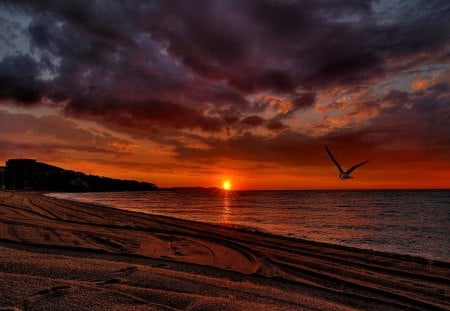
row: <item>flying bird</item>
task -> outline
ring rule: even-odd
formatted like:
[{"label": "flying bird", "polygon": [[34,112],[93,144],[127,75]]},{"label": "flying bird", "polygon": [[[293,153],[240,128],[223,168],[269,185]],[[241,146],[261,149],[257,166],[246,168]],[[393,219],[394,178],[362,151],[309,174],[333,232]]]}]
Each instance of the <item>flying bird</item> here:
[{"label": "flying bird", "polygon": [[369,160],[359,163],[353,166],[346,171],[344,171],[340,165],[336,160],[327,146],[325,144],[325,148],[329,156],[334,163],[337,167],[339,171],[339,176],[341,179],[345,179],[354,178],[349,175],[355,170],[355,169],[367,163]]}]

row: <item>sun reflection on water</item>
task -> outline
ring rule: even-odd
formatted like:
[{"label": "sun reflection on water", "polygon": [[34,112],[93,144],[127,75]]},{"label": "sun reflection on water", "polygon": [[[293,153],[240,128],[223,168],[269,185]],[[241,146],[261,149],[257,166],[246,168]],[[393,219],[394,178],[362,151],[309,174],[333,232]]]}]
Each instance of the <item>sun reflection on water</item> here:
[{"label": "sun reflection on water", "polygon": [[231,192],[229,191],[224,191],[223,194],[223,209],[221,221],[220,220],[221,225],[227,226],[231,224],[231,219],[230,221],[231,215],[231,211],[230,207],[231,199]]}]

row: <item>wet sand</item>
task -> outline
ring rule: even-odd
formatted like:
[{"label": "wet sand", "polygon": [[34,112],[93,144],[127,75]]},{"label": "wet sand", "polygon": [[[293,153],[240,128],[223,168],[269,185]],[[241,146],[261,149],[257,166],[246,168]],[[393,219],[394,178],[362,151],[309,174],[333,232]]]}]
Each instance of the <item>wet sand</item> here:
[{"label": "wet sand", "polygon": [[356,309],[373,310],[450,310],[450,263],[329,245],[158,216],[148,215],[46,197],[38,193],[0,191],[0,310],[352,310]]}]

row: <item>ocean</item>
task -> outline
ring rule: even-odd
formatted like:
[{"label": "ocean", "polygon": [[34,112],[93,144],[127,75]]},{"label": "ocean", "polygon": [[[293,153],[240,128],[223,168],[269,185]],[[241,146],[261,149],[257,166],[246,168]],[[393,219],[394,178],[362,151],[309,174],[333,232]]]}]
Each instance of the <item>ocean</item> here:
[{"label": "ocean", "polygon": [[166,190],[147,192],[68,193],[53,193],[48,195],[53,197],[104,205],[116,208],[216,224],[220,226],[243,227],[248,229],[297,238],[367,249],[422,257],[450,262],[450,190],[413,190],[321,191],[227,191],[206,189],[192,190]]}]

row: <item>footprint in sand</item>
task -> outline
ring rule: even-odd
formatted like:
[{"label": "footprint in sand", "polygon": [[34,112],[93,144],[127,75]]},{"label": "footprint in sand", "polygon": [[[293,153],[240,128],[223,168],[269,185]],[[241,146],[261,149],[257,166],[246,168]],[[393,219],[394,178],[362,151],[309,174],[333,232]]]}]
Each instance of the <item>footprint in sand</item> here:
[{"label": "footprint in sand", "polygon": [[[68,290],[72,287],[68,285],[62,285],[60,286],[56,286],[39,291],[31,295],[24,299],[22,303],[23,310],[28,310],[30,309],[33,304],[41,299],[57,298],[68,294]],[[14,309],[3,309],[6,310],[22,310],[22,309],[16,308],[12,308]]]},{"label": "footprint in sand", "polygon": [[127,276],[137,271],[139,269],[136,267],[131,266],[115,271],[114,274],[119,275],[125,275]]},{"label": "footprint in sand", "polygon": [[138,270],[138,268],[136,267],[131,266],[118,270],[112,273],[117,277],[113,277],[109,279],[97,282],[96,285],[104,285],[113,284],[126,281],[126,278]]},{"label": "footprint in sand", "polygon": [[115,278],[111,278],[109,279],[95,283],[97,285],[105,285],[119,283],[120,281],[119,279]]},{"label": "footprint in sand", "polygon": [[186,256],[186,254],[180,251],[179,252],[179,248],[175,246],[172,245],[170,248],[173,252],[175,255],[180,256]]},{"label": "footprint in sand", "polygon": [[46,289],[39,291],[36,293],[31,296],[37,297],[40,296],[52,297],[56,297],[64,295],[68,293],[68,291],[66,291],[72,287],[68,285],[62,285],[60,286],[56,286]]},{"label": "footprint in sand", "polygon": [[169,265],[162,263],[156,264],[156,267],[159,268],[165,268],[169,267]]}]

